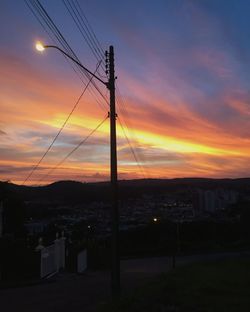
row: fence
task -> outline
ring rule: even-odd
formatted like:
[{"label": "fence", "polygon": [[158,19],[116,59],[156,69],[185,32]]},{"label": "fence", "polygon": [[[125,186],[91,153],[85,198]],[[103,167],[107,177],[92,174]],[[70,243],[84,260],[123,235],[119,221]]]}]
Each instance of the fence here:
[{"label": "fence", "polygon": [[41,247],[37,249],[41,251],[40,273],[40,277],[43,278],[49,275],[56,273],[61,269],[65,268],[65,239],[66,238],[62,237],[60,239],[56,239],[53,244],[47,247],[39,246]]}]

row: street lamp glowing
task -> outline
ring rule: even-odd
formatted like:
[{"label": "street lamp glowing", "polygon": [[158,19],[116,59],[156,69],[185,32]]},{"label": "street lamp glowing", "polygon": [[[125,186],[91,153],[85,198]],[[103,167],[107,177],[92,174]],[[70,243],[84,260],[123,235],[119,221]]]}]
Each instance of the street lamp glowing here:
[{"label": "street lamp glowing", "polygon": [[44,45],[40,42],[37,42],[36,45],[36,49],[40,52],[44,51],[45,49]]},{"label": "street lamp glowing", "polygon": [[157,218],[153,218],[153,221],[156,222],[159,220]]}]

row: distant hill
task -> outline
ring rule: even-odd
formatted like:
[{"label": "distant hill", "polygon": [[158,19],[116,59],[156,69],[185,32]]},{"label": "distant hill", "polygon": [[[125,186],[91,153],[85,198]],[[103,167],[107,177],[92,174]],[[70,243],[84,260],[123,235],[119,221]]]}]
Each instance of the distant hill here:
[{"label": "distant hill", "polygon": [[[83,183],[75,181],[60,181],[44,186],[22,186],[4,182],[0,182],[0,195],[7,183],[9,189],[16,192],[24,201],[44,201],[69,202],[73,203],[94,201],[99,200],[107,201],[110,197],[110,191],[109,182],[89,183]],[[141,196],[145,194],[150,195],[180,191],[187,191],[198,188],[203,189],[212,189],[219,188],[232,189],[250,193],[250,178],[232,179],[219,179],[197,178],[179,178],[177,179],[152,179],[130,180],[125,180],[119,181],[119,188],[120,198],[124,198]]]}]

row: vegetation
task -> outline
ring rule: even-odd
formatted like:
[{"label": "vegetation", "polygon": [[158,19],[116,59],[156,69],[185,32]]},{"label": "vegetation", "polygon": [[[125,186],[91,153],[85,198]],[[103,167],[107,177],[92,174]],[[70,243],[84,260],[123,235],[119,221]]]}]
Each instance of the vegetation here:
[{"label": "vegetation", "polygon": [[0,203],[4,204],[3,223],[4,233],[12,234],[18,238],[23,237],[25,232],[24,228],[25,212],[25,207],[24,202],[17,193],[17,192],[12,190],[9,183],[0,182]]},{"label": "vegetation", "polygon": [[123,297],[116,302],[100,306],[99,311],[102,312],[111,311],[120,312],[140,312],[138,311],[151,312],[158,311],[162,312],[166,311],[191,312],[241,312],[249,311],[250,305],[250,259],[239,259],[237,260],[231,260],[202,264],[194,264],[176,269],[153,280],[143,288],[133,292],[133,295]]}]

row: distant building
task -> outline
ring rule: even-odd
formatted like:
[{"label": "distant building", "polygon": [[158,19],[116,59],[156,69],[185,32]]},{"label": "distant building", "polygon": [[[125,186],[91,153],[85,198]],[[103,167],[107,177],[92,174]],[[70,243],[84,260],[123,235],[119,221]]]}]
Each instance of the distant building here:
[{"label": "distant building", "polygon": [[196,213],[200,213],[204,212],[213,213],[216,211],[225,209],[229,206],[228,205],[236,203],[238,199],[238,193],[232,190],[225,190],[221,189],[211,190],[200,190],[200,189],[194,194],[193,198],[193,202],[194,210]]}]

